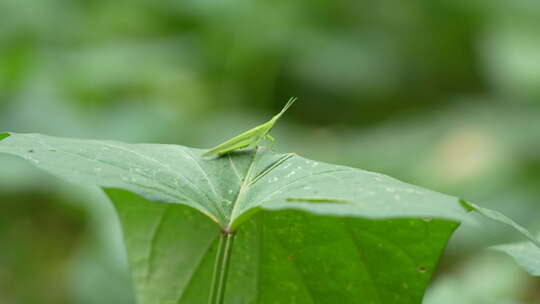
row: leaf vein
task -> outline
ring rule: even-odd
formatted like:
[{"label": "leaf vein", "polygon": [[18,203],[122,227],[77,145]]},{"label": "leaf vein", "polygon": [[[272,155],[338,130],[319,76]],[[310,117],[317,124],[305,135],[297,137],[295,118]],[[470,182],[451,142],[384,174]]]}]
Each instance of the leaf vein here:
[{"label": "leaf vein", "polygon": [[370,280],[378,303],[382,304],[381,298],[373,275],[370,269],[369,269],[364,261],[364,256],[361,248],[358,246],[356,238],[354,234],[350,229],[345,221],[346,220],[342,220],[343,225],[345,230],[349,235],[355,248],[360,256],[359,260],[363,267]]},{"label": "leaf vein", "polygon": [[145,273],[145,279],[147,283],[150,281],[152,274],[152,266],[154,262],[155,256],[155,251],[157,235],[161,230],[168,212],[169,211],[171,206],[167,206],[163,211],[161,215],[159,220],[155,226],[151,234],[152,234],[152,239],[151,237],[149,248],[149,252],[147,258],[147,265]]},{"label": "leaf vein", "polygon": [[239,181],[242,182],[242,178],[241,175],[238,170],[230,155],[231,154],[227,154],[229,161],[234,172]]},{"label": "leaf vein", "polygon": [[185,295],[187,290],[192,283],[195,275],[201,266],[203,261],[205,257],[208,253],[212,246],[216,238],[219,234],[215,234],[211,239],[209,243],[200,256],[200,257],[196,262],[194,267],[189,276],[189,278],[187,282],[180,291],[180,292],[177,299],[173,302],[178,304],[181,302]]},{"label": "leaf vein", "polygon": [[221,199],[221,196],[218,194],[214,184],[213,183],[206,172],[197,160],[189,153],[181,149],[179,149],[180,151],[195,163],[197,167],[201,172],[205,178],[208,182],[213,192],[216,196],[216,198]]}]

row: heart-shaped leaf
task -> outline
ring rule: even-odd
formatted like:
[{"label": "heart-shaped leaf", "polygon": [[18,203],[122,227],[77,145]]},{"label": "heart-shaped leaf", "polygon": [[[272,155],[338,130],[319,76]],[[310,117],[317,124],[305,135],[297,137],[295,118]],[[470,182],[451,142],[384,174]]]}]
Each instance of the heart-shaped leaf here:
[{"label": "heart-shaped leaf", "polygon": [[380,174],[313,161],[293,154],[280,154],[264,149],[235,152],[221,158],[209,160],[200,157],[205,151],[176,145],[135,144],[107,141],[69,139],[32,134],[10,134],[0,141],[0,152],[21,156],[39,167],[73,182],[103,187],[115,205],[121,220],[139,303],[205,303],[208,299],[213,266],[221,232],[236,232],[236,239],[233,247],[225,296],[225,303],[332,303],[338,301],[348,303],[419,303],[441,252],[460,219],[467,212],[458,199],[410,185]]}]

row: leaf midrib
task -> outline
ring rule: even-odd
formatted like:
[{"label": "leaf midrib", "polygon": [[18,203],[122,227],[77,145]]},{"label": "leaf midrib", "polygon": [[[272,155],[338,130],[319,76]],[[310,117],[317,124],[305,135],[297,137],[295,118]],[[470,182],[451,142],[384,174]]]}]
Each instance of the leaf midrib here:
[{"label": "leaf midrib", "polygon": [[[230,229],[234,222],[240,215],[240,208],[244,205],[240,203],[249,189],[265,176],[280,166],[284,163],[289,159],[297,155],[294,153],[289,153],[280,158],[269,166],[263,171],[253,178],[252,177],[254,169],[256,168],[259,152],[265,148],[257,148],[254,153],[252,158],[249,167],[243,180],[233,205],[230,216],[226,225],[225,230],[226,232]],[[231,162],[233,165],[235,164]]]},{"label": "leaf midrib", "polygon": [[256,149],[245,177],[240,187],[239,191],[233,204],[233,207],[231,211],[230,217],[226,225],[225,229],[227,232],[230,228],[235,218],[235,216],[239,207],[241,199],[242,199],[245,193],[250,186],[251,176],[256,164],[257,154],[258,156],[259,149]]}]

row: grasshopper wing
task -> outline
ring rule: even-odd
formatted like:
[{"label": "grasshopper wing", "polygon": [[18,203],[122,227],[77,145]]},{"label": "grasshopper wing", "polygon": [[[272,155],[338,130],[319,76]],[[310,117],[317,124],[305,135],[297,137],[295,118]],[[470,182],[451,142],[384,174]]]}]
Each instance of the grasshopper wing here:
[{"label": "grasshopper wing", "polygon": [[245,132],[209,150],[203,154],[203,157],[208,157],[221,156],[235,150],[244,148],[249,146],[249,145],[258,141],[260,137],[264,132],[266,125],[267,124],[263,124]]}]

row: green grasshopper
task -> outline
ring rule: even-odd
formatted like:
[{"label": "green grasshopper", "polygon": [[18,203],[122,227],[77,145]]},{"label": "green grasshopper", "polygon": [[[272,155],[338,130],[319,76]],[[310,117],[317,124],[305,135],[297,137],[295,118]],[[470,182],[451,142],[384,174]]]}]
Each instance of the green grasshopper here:
[{"label": "green grasshopper", "polygon": [[274,141],[274,138],[269,133],[272,129],[274,125],[280,118],[297,99],[294,97],[289,100],[281,111],[270,120],[263,124],[253,128],[221,144],[211,149],[202,155],[205,157],[222,156],[235,150],[246,148],[252,145],[257,146],[261,140],[268,139]]}]

